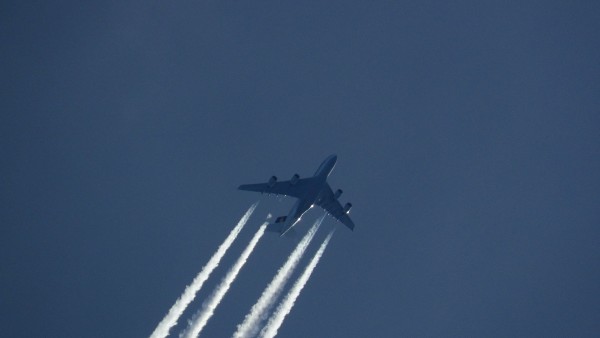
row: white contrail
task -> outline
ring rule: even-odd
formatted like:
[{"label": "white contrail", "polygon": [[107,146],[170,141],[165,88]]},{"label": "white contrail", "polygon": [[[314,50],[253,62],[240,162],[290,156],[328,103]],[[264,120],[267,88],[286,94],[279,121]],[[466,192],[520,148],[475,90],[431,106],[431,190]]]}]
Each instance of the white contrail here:
[{"label": "white contrail", "polygon": [[203,305],[202,309],[196,313],[190,322],[188,327],[184,332],[180,334],[180,338],[184,337],[189,338],[197,337],[214,313],[214,311],[225,295],[241,269],[244,265],[260,239],[263,235],[268,224],[268,221],[260,227],[240,256],[217,287],[211,296]]},{"label": "white contrail", "polygon": [[150,336],[150,338],[162,338],[167,336],[171,328],[176,325],[179,318],[189,304],[194,299],[196,294],[201,288],[212,272],[218,265],[220,261],[235,239],[242,229],[257,206],[258,201],[251,206],[225,240],[219,247],[215,253],[201,271],[194,279],[191,284],[187,286],[182,294],[169,311]]},{"label": "white contrail", "polygon": [[266,319],[269,310],[285,285],[291,274],[294,270],[317,230],[325,217],[325,215],[316,221],[306,235],[302,239],[283,265],[278,271],[273,279],[263,292],[258,300],[253,306],[242,323],[238,325],[233,337],[240,338],[255,336],[258,332],[261,322]]},{"label": "white contrail", "polygon": [[279,305],[260,334],[261,338],[271,338],[276,335],[285,318],[290,312],[294,305],[297,298],[313,272],[324,252],[335,230],[332,230],[326,238],[302,274],[294,284],[286,296]]}]

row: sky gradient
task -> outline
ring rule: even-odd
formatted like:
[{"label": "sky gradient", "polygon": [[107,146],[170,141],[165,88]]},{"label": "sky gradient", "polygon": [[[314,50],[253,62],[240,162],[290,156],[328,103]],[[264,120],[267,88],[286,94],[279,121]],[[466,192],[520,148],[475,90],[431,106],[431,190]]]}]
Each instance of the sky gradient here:
[{"label": "sky gradient", "polygon": [[[280,337],[500,337],[597,336],[600,331],[600,118],[600,4],[594,1],[522,1],[511,4],[487,1],[361,1],[245,2],[199,1],[168,2],[152,1],[56,1],[6,2],[0,11],[0,260],[0,327],[5,337],[147,337],[249,207],[261,198],[259,207],[196,300],[206,299],[270,212],[275,216],[286,215],[293,202],[235,190],[239,184],[265,182],[272,174],[287,180],[295,173],[307,178],[328,154],[336,153],[339,159],[329,181],[333,189],[343,188],[342,202],[353,202],[354,233],[341,225],[279,332]],[[300,238],[323,212],[313,209],[306,214],[294,239],[265,234],[203,332],[209,337],[230,337]],[[297,270],[301,271],[335,223],[327,217]],[[202,306],[196,301],[180,320],[182,324]]]}]

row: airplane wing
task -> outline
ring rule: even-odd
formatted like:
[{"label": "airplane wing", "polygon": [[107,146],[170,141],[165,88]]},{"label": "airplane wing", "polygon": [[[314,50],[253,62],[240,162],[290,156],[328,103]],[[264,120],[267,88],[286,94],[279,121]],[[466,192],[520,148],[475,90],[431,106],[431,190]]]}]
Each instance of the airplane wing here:
[{"label": "airplane wing", "polygon": [[297,198],[303,198],[308,192],[310,187],[314,182],[314,178],[306,178],[302,179],[299,179],[295,184],[291,184],[289,180],[287,181],[275,182],[271,188],[268,183],[251,184],[241,185],[237,188],[240,190],[251,191],[272,194],[282,195],[287,196],[291,196]]},{"label": "airplane wing", "polygon": [[348,215],[348,214],[343,211],[343,208],[339,201],[335,197],[334,199],[334,194],[330,186],[326,182],[325,194],[321,200],[317,204],[326,211],[332,216],[352,230],[353,230],[355,225]]}]

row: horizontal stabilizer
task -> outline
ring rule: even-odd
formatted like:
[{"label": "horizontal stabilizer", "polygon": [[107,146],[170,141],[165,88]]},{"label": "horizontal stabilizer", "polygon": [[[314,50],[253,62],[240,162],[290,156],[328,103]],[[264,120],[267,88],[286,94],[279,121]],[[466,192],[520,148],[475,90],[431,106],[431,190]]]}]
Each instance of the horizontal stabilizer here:
[{"label": "horizontal stabilizer", "polygon": [[283,228],[283,224],[281,223],[271,223],[267,225],[266,231],[272,232],[281,233]]}]

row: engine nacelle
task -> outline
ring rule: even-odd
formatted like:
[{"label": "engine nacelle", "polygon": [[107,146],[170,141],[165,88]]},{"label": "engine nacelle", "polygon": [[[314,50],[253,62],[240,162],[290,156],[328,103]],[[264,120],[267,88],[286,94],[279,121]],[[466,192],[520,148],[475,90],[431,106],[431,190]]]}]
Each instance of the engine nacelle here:
[{"label": "engine nacelle", "polygon": [[300,176],[298,174],[294,174],[291,179],[290,181],[291,185],[295,185],[299,180]]},{"label": "engine nacelle", "polygon": [[343,191],[340,189],[338,189],[334,194],[334,198],[337,199],[342,195]]},{"label": "engine nacelle", "polygon": [[268,181],[267,185],[271,188],[275,185],[277,181],[277,177],[276,176],[272,176]]},{"label": "engine nacelle", "polygon": [[348,214],[350,210],[352,206],[352,204],[350,203],[346,203],[343,209],[343,212],[347,214],[347,212]]}]

